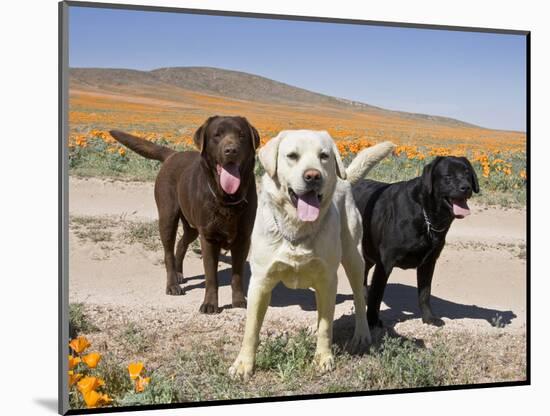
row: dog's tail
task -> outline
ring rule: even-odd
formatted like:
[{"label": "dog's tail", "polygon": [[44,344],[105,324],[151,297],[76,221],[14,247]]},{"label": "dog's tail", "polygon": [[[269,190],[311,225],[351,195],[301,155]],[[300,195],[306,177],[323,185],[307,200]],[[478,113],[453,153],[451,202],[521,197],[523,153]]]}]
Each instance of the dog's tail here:
[{"label": "dog's tail", "polygon": [[388,141],[386,141],[364,149],[359,152],[346,169],[346,179],[353,185],[366,176],[369,171],[378,163],[392,152],[396,145]]},{"label": "dog's tail", "polygon": [[114,139],[145,158],[157,160],[163,162],[170,156],[176,152],[176,151],[164,146],[158,145],[152,142],[127,133],[115,130],[108,131]]}]

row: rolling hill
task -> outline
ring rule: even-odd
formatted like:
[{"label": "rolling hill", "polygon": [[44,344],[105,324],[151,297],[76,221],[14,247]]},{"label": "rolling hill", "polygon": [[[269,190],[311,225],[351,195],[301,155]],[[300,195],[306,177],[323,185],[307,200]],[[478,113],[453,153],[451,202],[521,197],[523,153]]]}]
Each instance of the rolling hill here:
[{"label": "rolling hill", "polygon": [[368,104],[325,95],[248,73],[208,67],[173,67],[144,71],[125,69],[95,68],[70,68],[70,88],[117,93],[128,93],[131,88],[136,94],[153,95],[160,99],[174,99],[174,94],[179,89],[207,95],[267,104],[318,106],[359,111],[384,116],[397,117],[410,120],[424,121],[446,126],[479,128],[477,126],[452,118],[388,110]]},{"label": "rolling hill", "polygon": [[526,135],[522,132],[491,130],[450,118],[388,110],[367,104],[321,94],[255,75],[222,69],[199,67],[179,67],[143,71],[124,69],[74,68],[69,71],[69,115],[71,135],[86,134],[93,130],[107,131],[114,128],[148,135],[152,134],[180,142],[187,141],[208,116],[216,115],[239,115],[247,117],[259,131],[263,142],[282,130],[301,128],[328,131],[335,140],[362,141],[363,145],[389,139],[396,144],[456,149],[462,152],[466,149],[525,149]]}]

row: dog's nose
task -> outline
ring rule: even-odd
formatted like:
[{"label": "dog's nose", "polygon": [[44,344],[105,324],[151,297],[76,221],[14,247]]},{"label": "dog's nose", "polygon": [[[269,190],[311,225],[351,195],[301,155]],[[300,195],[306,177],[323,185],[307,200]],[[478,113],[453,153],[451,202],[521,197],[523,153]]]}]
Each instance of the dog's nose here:
[{"label": "dog's nose", "polygon": [[238,150],[236,146],[228,146],[224,148],[224,155],[227,156],[233,156],[237,154],[237,150]]},{"label": "dog's nose", "polygon": [[303,177],[306,183],[318,183],[321,179],[321,173],[319,170],[315,169],[310,169],[306,171],[305,170]]},{"label": "dog's nose", "polygon": [[467,193],[471,192],[472,188],[471,187],[469,184],[462,184],[459,189],[464,193]]}]

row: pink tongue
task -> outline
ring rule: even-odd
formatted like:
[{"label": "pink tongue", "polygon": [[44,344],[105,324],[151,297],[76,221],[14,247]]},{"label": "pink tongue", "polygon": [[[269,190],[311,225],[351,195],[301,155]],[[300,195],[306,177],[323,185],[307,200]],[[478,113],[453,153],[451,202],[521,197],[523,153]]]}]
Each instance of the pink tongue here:
[{"label": "pink tongue", "polygon": [[459,216],[464,217],[468,215],[470,215],[470,210],[467,204],[466,200],[454,200],[452,201],[453,205],[453,212],[455,216]]},{"label": "pink tongue", "polygon": [[319,200],[315,191],[312,191],[298,197],[297,210],[298,216],[300,220],[310,222],[314,221],[318,218],[319,214],[319,209],[320,205]]},{"label": "pink tongue", "polygon": [[238,189],[240,185],[240,175],[238,167],[236,164],[231,163],[224,166],[217,166],[220,177],[220,184],[224,192],[228,194],[234,194]]}]

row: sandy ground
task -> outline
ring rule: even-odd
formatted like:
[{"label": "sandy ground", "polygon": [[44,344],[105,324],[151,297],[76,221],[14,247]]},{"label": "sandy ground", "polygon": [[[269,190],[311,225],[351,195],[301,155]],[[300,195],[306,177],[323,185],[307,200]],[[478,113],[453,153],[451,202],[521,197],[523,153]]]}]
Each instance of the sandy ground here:
[{"label": "sandy ground", "polygon": [[[455,221],[449,233],[446,246],[437,265],[432,290],[432,304],[435,312],[443,318],[449,330],[495,331],[490,321],[500,316],[501,330],[521,333],[525,331],[526,309],[526,263],[524,254],[526,234],[526,210],[511,210],[481,207],[471,203],[473,216]],[[216,317],[201,317],[198,311],[204,295],[204,283],[202,262],[198,254],[189,253],[184,262],[184,274],[187,279],[185,296],[166,296],[165,291],[165,275],[161,251],[149,251],[140,244],[128,244],[121,241],[108,246],[79,239],[71,227],[70,236],[70,302],[83,302],[105,308],[121,308],[136,312],[136,316],[151,313],[160,316],[176,316],[182,321],[195,319],[216,325],[224,321],[238,320],[242,323],[244,310],[226,308]],[[158,218],[153,196],[153,183],[143,183],[70,178],[70,216],[109,216],[131,221],[150,221]],[[392,273],[385,295],[381,318],[396,329],[410,330],[414,326],[425,332],[425,326],[421,325],[417,304],[415,271],[396,270]],[[264,328],[274,321],[312,326],[316,321],[314,294],[308,290],[291,290],[279,285],[275,290]],[[341,267],[335,320],[348,317],[354,311],[351,290]],[[228,306],[231,302],[229,263],[221,261],[220,266],[220,306]]]}]

